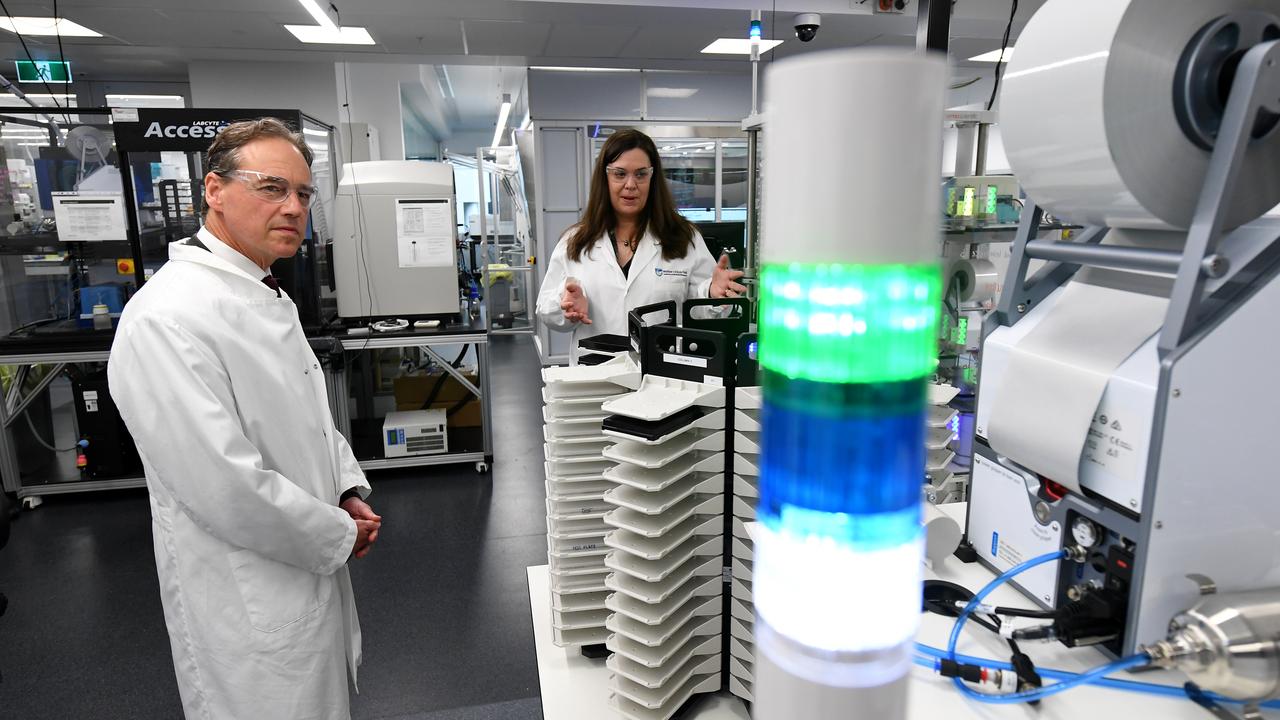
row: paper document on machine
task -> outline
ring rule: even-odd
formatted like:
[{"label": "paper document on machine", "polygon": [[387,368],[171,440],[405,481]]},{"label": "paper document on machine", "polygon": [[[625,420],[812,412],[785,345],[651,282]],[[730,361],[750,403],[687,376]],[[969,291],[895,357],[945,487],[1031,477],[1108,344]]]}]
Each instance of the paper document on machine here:
[{"label": "paper document on machine", "polygon": [[128,239],[122,193],[115,192],[53,192],[52,197],[54,214],[59,240],[63,242],[85,242],[124,241]]},{"label": "paper document on machine", "polygon": [[1072,281],[1061,290],[1063,294],[1050,313],[1013,348],[1006,370],[994,379],[994,398],[987,440],[996,451],[1075,492],[1080,492],[1079,469],[1082,455],[1099,403],[1114,372],[1129,356],[1161,327],[1168,304],[1167,298]]},{"label": "paper document on machine", "polygon": [[452,202],[447,199],[397,199],[396,211],[398,258],[400,268],[425,267],[450,267],[454,264],[455,229],[456,225],[453,219]]}]

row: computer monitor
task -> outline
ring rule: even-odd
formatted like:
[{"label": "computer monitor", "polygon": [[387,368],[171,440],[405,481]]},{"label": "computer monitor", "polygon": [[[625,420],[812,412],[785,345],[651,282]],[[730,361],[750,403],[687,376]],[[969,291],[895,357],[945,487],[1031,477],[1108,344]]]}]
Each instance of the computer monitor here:
[{"label": "computer monitor", "polygon": [[694,223],[714,258],[718,259],[722,253],[727,253],[730,258],[730,267],[737,269],[743,269],[746,263],[745,230],[745,222],[722,222],[698,222]]}]

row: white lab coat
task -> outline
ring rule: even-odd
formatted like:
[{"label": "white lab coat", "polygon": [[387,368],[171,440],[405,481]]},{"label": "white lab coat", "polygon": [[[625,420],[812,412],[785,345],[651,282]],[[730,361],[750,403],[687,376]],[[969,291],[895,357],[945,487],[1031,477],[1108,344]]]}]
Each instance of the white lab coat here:
[{"label": "white lab coat", "polygon": [[[561,237],[552,254],[537,300],[537,311],[541,321],[554,330],[572,332],[571,357],[576,363],[578,340],[600,334],[628,335],[627,314],[636,307],[672,300],[679,306],[685,298],[707,298],[716,263],[701,236],[695,231],[692,246],[683,258],[663,259],[658,239],[648,231],[637,245],[629,272],[625,277],[618,263],[614,245],[605,234],[575,262],[567,257],[566,246],[571,229]],[[588,301],[588,315],[593,323],[587,324],[566,321],[560,303],[566,280],[571,277],[578,280]]]},{"label": "white lab coat", "polygon": [[354,521],[336,505],[342,492],[355,487],[366,497],[370,489],[349,447],[333,425],[322,371],[301,330],[295,305],[234,265],[200,248],[174,242],[167,262],[127,305],[117,331],[108,367],[111,394],[140,451],[150,494],[157,571],[179,688],[187,719],[276,718],[349,718],[347,667],[353,679],[361,657],[360,631],[346,563],[357,535]]}]

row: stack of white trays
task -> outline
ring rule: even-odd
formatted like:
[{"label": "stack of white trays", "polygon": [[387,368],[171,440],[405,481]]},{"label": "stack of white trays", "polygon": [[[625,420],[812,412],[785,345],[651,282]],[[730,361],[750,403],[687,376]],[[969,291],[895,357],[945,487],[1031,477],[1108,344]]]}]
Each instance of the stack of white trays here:
[{"label": "stack of white trays", "polygon": [[925,435],[927,496],[935,505],[966,500],[964,478],[955,476],[950,465],[955,458],[954,445],[958,412],[947,405],[960,390],[950,386],[933,384],[929,386],[929,402]]},{"label": "stack of white trays", "polygon": [[610,509],[602,497],[613,486],[602,475],[613,463],[604,459],[601,451],[612,442],[602,434],[603,402],[638,386],[639,368],[626,356],[596,366],[554,367],[543,369],[544,424],[548,543],[553,637],[555,644],[566,647],[603,644],[608,634],[604,624],[607,616],[604,559],[606,554],[604,514]]},{"label": "stack of white trays", "polygon": [[745,525],[755,520],[759,484],[761,387],[738,387],[735,391],[734,429],[734,460],[732,512],[731,565],[732,569],[729,628],[730,669],[729,688],[732,694],[754,703],[754,610],[752,598],[753,544]]},{"label": "stack of white trays", "polygon": [[639,391],[604,403],[605,412],[644,421],[660,421],[694,405],[704,409],[703,415],[653,441],[606,429],[615,441],[603,454],[618,464],[604,472],[604,478],[617,485],[603,496],[612,507],[603,520],[612,530],[605,536],[608,595],[606,599],[610,679],[610,704],[627,720],[668,720],[694,695],[721,690],[725,439],[724,388],[698,383],[646,375]]}]

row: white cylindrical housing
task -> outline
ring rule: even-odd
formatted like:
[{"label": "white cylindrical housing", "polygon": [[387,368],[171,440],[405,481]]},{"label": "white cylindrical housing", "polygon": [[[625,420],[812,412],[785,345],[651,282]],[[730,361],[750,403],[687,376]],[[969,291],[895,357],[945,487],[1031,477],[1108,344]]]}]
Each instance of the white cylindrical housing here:
[{"label": "white cylindrical housing", "polygon": [[901,50],[871,49],[821,52],[783,60],[770,67],[766,78],[763,191],[765,207],[761,252],[761,264],[789,263],[913,264],[936,261],[939,255],[942,114],[947,70],[943,60]]},{"label": "white cylindrical housing", "polygon": [[[1005,149],[1014,173],[1031,199],[1061,219],[1082,224],[1153,229],[1183,229],[1189,226],[1207,173],[1211,152],[1196,145],[1181,125],[1175,108],[1180,102],[1178,67],[1202,30],[1216,19],[1236,12],[1254,20],[1278,12],[1274,0],[1048,0],[1027,23],[1002,79],[999,117]],[[1280,201],[1280,130],[1253,144],[1246,156],[1236,194],[1228,199],[1226,227],[1234,227],[1256,218]],[[1232,77],[1222,72],[1226,64],[1211,59],[1203,65],[1214,91]]]}]

